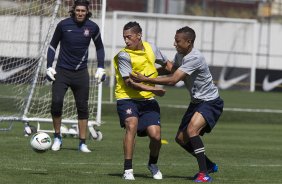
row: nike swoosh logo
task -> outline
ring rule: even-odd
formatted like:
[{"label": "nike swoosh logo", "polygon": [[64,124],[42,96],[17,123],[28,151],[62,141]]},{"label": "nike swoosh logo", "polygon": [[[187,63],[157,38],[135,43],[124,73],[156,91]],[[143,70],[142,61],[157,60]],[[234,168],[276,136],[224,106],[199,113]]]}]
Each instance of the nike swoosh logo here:
[{"label": "nike swoosh logo", "polygon": [[36,141],[40,144],[41,144],[38,138],[36,138]]},{"label": "nike swoosh logo", "polygon": [[72,32],[72,30],[67,30],[68,32]]},{"label": "nike swoosh logo", "polygon": [[218,87],[221,89],[226,89],[232,86],[242,80],[248,77],[249,75],[248,73],[237,77],[231,79],[225,80],[224,77],[226,73],[226,69],[227,71],[226,67],[224,67],[221,72],[220,77],[218,83]]},{"label": "nike swoosh logo", "polygon": [[149,77],[153,75],[155,72],[152,73],[148,75],[146,75],[144,74],[145,77]]},{"label": "nike swoosh logo", "polygon": [[270,82],[269,81],[269,75],[268,75],[264,78],[262,87],[264,91],[269,91],[273,89],[282,83],[282,79],[277,80]]},{"label": "nike swoosh logo", "polygon": [[4,71],[3,69],[3,65],[1,65],[0,70],[0,80],[5,80],[17,73],[22,70],[28,67],[27,65],[21,66],[17,68],[14,68],[8,71]]}]

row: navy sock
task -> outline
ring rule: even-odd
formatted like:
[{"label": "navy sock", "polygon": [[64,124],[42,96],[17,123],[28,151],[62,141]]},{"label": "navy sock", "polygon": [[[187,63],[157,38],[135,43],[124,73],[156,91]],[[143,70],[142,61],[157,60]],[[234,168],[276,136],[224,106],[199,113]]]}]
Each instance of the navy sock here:
[{"label": "navy sock", "polygon": [[61,139],[61,134],[59,133],[54,133],[54,138],[58,138]]},{"label": "navy sock", "polygon": [[180,146],[184,149],[189,153],[195,157],[196,157],[194,151],[194,149],[193,149],[190,141],[188,142],[184,145],[179,144],[181,145]]},{"label": "navy sock", "polygon": [[207,166],[206,162],[205,149],[202,141],[199,135],[197,136],[195,136],[190,138],[191,144],[194,150],[194,152],[196,156],[198,163],[200,172],[208,173],[207,172]]},{"label": "navy sock", "polygon": [[148,165],[155,164],[156,164],[158,160],[158,156],[155,157],[150,155]]},{"label": "navy sock", "polygon": [[124,170],[132,169],[132,159],[125,159],[124,162]]},{"label": "navy sock", "polygon": [[80,139],[79,144],[80,147],[83,143],[84,145],[86,141],[85,139],[81,139],[80,137],[79,141]]}]

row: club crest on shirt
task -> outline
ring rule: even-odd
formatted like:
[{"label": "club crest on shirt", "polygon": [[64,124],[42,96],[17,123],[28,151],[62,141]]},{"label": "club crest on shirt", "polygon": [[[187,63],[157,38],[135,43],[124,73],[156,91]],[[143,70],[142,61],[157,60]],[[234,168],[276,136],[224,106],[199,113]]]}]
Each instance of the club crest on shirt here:
[{"label": "club crest on shirt", "polygon": [[132,114],[132,112],[131,108],[126,110],[126,114]]},{"label": "club crest on shirt", "polygon": [[87,29],[84,29],[84,36],[87,37],[91,34],[90,33],[89,29],[85,28]]}]

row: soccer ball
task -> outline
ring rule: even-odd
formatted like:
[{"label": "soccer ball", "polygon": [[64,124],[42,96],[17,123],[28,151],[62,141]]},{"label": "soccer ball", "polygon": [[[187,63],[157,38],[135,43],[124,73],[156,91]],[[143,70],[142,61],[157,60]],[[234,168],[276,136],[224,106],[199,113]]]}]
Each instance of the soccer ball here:
[{"label": "soccer ball", "polygon": [[52,142],[50,137],[47,133],[41,132],[37,132],[39,133],[36,133],[31,137],[30,144],[33,150],[37,152],[44,152],[51,148]]}]

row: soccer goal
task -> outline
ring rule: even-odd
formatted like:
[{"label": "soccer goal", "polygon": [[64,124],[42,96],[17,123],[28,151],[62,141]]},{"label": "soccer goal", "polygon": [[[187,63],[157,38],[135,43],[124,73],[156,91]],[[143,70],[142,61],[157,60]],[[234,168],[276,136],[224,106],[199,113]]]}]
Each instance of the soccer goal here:
[{"label": "soccer goal", "polygon": [[[8,130],[12,128],[12,123],[16,121],[23,122],[28,125],[31,122],[38,122],[38,131],[45,131],[53,132],[53,130],[45,130],[41,129],[40,123],[47,122],[52,122],[50,111],[51,97],[51,83],[45,79],[46,69],[46,54],[49,43],[57,23],[64,18],[69,16],[69,11],[73,4],[73,0],[64,1],[60,0],[25,0],[19,1],[13,0],[10,7],[0,9],[0,20],[1,24],[0,31],[0,84],[1,88],[0,97],[1,102],[0,117],[0,122],[10,122],[9,128],[1,128],[1,130]],[[94,77],[97,65],[94,44],[91,43],[89,59],[90,86],[89,109],[89,129],[93,138],[97,138],[101,133],[94,128],[101,125],[101,111],[102,85],[97,83]],[[73,96],[71,90],[68,90],[64,100],[63,115],[62,123],[67,124],[77,124],[77,114]],[[90,10],[92,13],[92,19],[100,26],[102,38],[103,39],[106,4],[106,0],[90,0]]]}]

